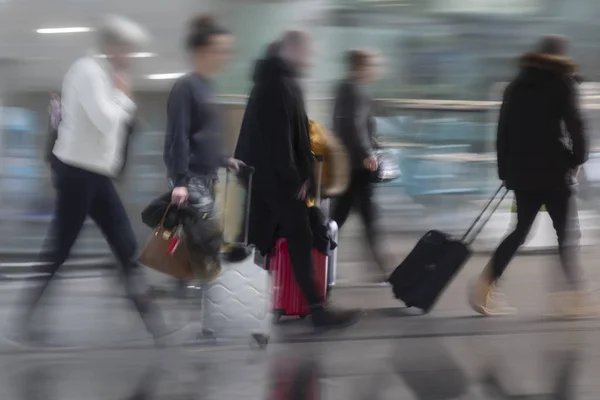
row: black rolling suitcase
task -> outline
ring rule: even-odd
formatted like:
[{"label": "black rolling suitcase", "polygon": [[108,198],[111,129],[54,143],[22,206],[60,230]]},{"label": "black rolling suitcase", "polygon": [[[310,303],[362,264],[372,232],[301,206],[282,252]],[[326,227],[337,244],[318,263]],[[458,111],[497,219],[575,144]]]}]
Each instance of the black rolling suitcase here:
[{"label": "black rolling suitcase", "polygon": [[[389,277],[388,281],[392,286],[395,297],[405,303],[406,307],[415,307],[421,309],[426,313],[430,311],[440,295],[465,263],[467,262],[471,255],[470,245],[481,231],[505,197],[509,190],[500,186],[494,195],[489,201],[461,239],[456,239],[445,233],[433,230],[425,234],[406,258]],[[490,210],[486,218],[480,224],[481,218]],[[494,201],[500,196],[499,200],[493,205]]]}]

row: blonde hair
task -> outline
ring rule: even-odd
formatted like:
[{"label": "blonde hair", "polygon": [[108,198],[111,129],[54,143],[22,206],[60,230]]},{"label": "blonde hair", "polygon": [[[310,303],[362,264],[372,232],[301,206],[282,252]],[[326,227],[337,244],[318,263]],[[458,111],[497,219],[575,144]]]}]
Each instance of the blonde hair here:
[{"label": "blonde hair", "polygon": [[133,21],[123,17],[111,15],[104,17],[97,27],[97,37],[98,43],[101,48],[105,48],[109,46],[120,45],[126,45],[134,47],[141,46],[149,40],[149,37],[146,31],[138,24]]}]

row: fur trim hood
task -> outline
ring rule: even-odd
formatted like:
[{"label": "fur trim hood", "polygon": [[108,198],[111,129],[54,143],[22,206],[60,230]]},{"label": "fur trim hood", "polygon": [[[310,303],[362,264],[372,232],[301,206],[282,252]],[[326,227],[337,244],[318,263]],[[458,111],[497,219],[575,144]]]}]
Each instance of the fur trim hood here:
[{"label": "fur trim hood", "polygon": [[534,52],[530,52],[521,56],[519,64],[521,68],[535,68],[550,71],[562,75],[569,75],[573,76],[577,75],[577,66],[570,58],[562,56],[558,56]]}]

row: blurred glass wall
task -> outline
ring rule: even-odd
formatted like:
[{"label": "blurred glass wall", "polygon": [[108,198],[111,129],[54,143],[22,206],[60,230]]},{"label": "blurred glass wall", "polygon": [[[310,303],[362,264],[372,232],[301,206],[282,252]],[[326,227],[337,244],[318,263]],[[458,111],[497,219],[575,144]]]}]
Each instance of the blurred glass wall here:
[{"label": "blurred glass wall", "polygon": [[[385,228],[389,234],[415,237],[430,227],[460,231],[466,227],[484,199],[497,184],[494,154],[495,115],[498,97],[494,84],[507,81],[516,73],[516,56],[530,48],[539,36],[549,33],[567,34],[571,40],[570,54],[577,60],[587,81],[600,81],[600,63],[598,45],[600,3],[592,0],[331,0],[263,1],[230,0],[157,2],[151,6],[94,1],[76,3],[64,0],[43,9],[5,3],[1,20],[7,24],[0,32],[7,54],[14,58],[9,67],[0,59],[0,92],[3,108],[0,158],[1,252],[36,252],[42,244],[52,211],[53,193],[43,155],[47,132],[48,90],[59,90],[64,73],[74,59],[87,51],[91,44],[88,39],[40,38],[33,33],[36,27],[65,21],[76,23],[106,12],[122,12],[146,25],[155,38],[149,49],[155,56],[136,61],[136,97],[143,122],[133,144],[128,171],[120,187],[141,240],[146,232],[137,218],[142,206],[166,189],[162,152],[166,98],[172,81],[146,80],[148,74],[184,72],[188,64],[181,45],[186,20],[196,12],[214,11],[237,36],[237,55],[225,74],[218,79],[219,101],[227,124],[224,134],[230,150],[235,140],[254,61],[264,52],[265,46],[286,29],[305,29],[314,37],[317,49],[315,70],[304,80],[311,117],[329,126],[332,88],[343,75],[343,53],[350,48],[365,47],[377,50],[385,59],[385,77],[372,88],[376,101],[378,131],[385,146],[395,153],[403,174],[400,180],[377,188]],[[109,251],[93,227],[88,227],[76,250],[87,255]],[[589,197],[581,202],[594,220],[595,188],[600,177],[594,165],[595,154],[586,173]],[[491,236],[502,236],[512,218],[507,204],[501,222]],[[597,106],[590,103],[585,107],[593,136]],[[591,87],[588,96],[595,97],[595,87]],[[38,58],[27,52],[34,48]]]}]

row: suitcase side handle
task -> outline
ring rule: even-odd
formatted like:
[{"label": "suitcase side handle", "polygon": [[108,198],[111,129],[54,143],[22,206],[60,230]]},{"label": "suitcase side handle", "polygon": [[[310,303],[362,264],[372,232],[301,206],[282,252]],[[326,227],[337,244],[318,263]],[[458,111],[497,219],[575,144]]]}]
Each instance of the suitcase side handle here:
[{"label": "suitcase side handle", "polygon": [[[489,221],[510,190],[503,185],[502,183],[470,226],[460,240],[468,245],[472,244],[477,237]],[[488,210],[491,210],[485,219],[480,223],[481,219]],[[492,206],[497,197],[502,193],[498,201]]]}]

